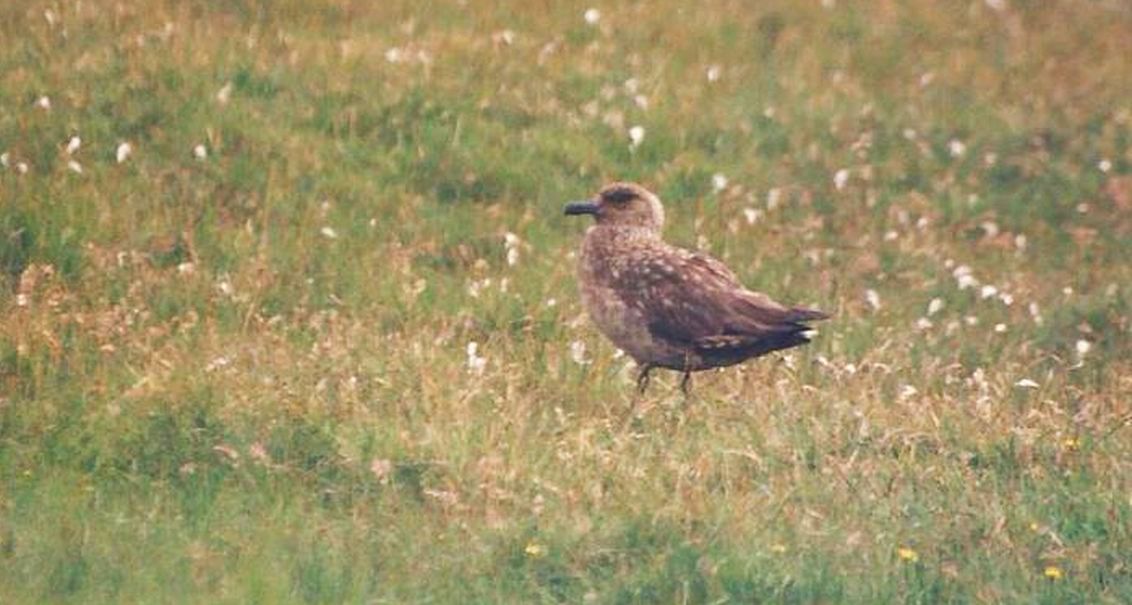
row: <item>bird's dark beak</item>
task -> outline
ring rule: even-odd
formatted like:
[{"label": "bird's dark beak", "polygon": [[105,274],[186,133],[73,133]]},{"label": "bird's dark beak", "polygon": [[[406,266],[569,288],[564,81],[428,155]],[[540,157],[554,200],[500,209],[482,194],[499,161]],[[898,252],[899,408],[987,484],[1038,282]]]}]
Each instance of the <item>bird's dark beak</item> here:
[{"label": "bird's dark beak", "polygon": [[588,200],[568,203],[565,207],[564,210],[565,215],[595,214],[598,212],[599,208],[598,204]]}]

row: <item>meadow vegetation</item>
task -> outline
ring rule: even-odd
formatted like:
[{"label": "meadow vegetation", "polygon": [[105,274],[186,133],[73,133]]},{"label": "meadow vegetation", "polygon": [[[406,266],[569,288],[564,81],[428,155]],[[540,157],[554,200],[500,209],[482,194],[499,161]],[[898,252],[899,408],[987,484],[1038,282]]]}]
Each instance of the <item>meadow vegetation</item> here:
[{"label": "meadow vegetation", "polygon": [[[547,2],[284,0],[126,2],[0,2],[0,586],[0,603],[403,603],[741,603],[1132,602],[1132,8],[1107,0],[868,1]],[[697,378],[686,402],[673,374],[659,375],[631,418],[633,365],[604,341],[580,311],[572,262],[583,224],[560,216],[562,205],[616,179],[641,181],[667,201],[669,240],[723,257],[750,287],[832,312],[812,346]]]}]

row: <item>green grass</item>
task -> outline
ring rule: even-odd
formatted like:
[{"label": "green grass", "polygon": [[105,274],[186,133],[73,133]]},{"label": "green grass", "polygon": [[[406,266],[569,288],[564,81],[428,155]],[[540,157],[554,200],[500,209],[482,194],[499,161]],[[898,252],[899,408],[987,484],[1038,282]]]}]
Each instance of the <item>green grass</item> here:
[{"label": "green grass", "polygon": [[[904,602],[1122,603],[1132,601],[1132,169],[1132,15],[1117,2],[1014,2],[999,12],[982,2],[822,3],[606,3],[597,26],[586,25],[582,3],[294,2],[39,3],[14,0],[0,6],[0,152],[8,153],[0,188],[0,602],[879,603]],[[693,400],[684,403],[671,375],[657,379],[630,422],[632,369],[585,320],[574,289],[572,255],[584,225],[561,215],[561,206],[615,179],[640,180],[667,200],[670,240],[724,257],[747,284],[787,301],[814,304],[834,314],[812,346],[695,379]],[[482,375],[467,370],[468,343],[487,361]],[[979,285],[960,290],[955,271],[965,265]],[[519,237],[517,264],[508,264],[505,233]],[[639,147],[628,144],[632,125],[646,129]],[[585,344],[585,365],[571,357],[573,342]],[[124,163],[114,157],[122,141],[134,150]]]}]

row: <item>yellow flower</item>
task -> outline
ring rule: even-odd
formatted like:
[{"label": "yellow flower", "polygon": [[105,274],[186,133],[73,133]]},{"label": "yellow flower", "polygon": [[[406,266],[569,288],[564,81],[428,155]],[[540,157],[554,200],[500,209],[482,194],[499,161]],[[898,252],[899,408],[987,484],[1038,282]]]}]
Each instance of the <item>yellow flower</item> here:
[{"label": "yellow flower", "polygon": [[915,550],[905,547],[901,547],[897,549],[898,556],[903,560],[911,563],[915,563],[919,561],[919,555]]},{"label": "yellow flower", "polygon": [[1058,566],[1050,565],[1045,567],[1043,575],[1051,580],[1058,580],[1062,578],[1063,574],[1062,570]]},{"label": "yellow flower", "polygon": [[1078,439],[1070,437],[1063,440],[1062,444],[1064,449],[1068,451],[1075,451],[1079,449],[1080,444]]},{"label": "yellow flower", "polygon": [[770,550],[775,553],[781,554],[786,552],[787,548],[781,544],[778,543],[771,545]]},{"label": "yellow flower", "polygon": [[541,545],[534,542],[530,542],[525,548],[525,552],[529,557],[534,558],[540,558],[546,554],[545,548]]}]

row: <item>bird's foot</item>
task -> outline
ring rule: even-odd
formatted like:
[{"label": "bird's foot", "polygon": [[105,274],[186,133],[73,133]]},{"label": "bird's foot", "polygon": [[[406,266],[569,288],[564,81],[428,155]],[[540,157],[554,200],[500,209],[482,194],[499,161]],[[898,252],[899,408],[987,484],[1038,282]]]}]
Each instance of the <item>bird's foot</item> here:
[{"label": "bird's foot", "polygon": [[644,364],[641,368],[637,378],[637,391],[639,395],[644,395],[650,380],[650,372],[655,367],[651,364]]}]

